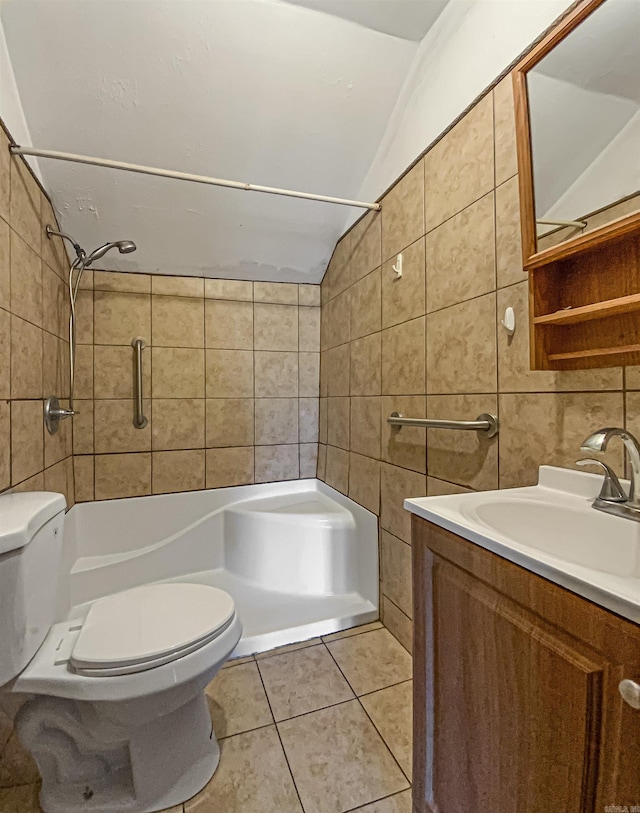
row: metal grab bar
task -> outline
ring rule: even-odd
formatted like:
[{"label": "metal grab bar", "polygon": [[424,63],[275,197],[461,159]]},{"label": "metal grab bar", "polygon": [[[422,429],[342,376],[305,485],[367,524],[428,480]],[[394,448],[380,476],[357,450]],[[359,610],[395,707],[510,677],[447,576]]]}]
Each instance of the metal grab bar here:
[{"label": "metal grab bar", "polygon": [[136,429],[142,429],[147,426],[148,420],[143,413],[143,381],[142,358],[142,351],[146,346],[144,339],[140,337],[132,339],[131,344],[135,352],[135,390],[136,410],[133,420],[133,424]]},{"label": "metal grab bar", "polygon": [[436,419],[408,418],[403,417],[397,412],[393,412],[387,419],[388,424],[399,429],[403,426],[423,427],[437,429],[448,429],[468,431],[476,431],[486,433],[486,436],[490,438],[498,434],[499,428],[497,416],[487,413],[480,414],[475,421],[443,420]]}]

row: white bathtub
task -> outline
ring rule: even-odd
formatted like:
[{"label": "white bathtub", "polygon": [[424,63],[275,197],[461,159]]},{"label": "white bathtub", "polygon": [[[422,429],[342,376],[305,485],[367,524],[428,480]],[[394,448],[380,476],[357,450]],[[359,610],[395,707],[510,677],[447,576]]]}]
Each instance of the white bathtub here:
[{"label": "white bathtub", "polygon": [[82,616],[94,599],[142,584],[160,581],[188,581],[210,584],[226,590],[234,597],[245,632],[233,656],[242,656],[375,620],[378,616],[378,560],[376,516],[317,479],[277,483],[78,504],[68,512],[65,523],[64,560],[59,593],[58,619]]}]

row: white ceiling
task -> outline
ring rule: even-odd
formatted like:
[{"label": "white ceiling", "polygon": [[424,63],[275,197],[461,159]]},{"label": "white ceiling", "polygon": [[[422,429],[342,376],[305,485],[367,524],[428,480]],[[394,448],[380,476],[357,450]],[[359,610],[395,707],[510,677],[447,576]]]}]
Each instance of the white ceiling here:
[{"label": "white ceiling", "polygon": [[[0,16],[27,122],[34,146],[285,188],[355,198],[375,154],[417,48],[414,39],[433,22],[446,0],[319,1],[323,12],[276,0],[20,0],[0,4]],[[109,239],[134,239],[138,252],[120,257],[109,255],[109,267],[120,270],[290,281],[318,282],[349,214],[344,207],[217,188],[41,159],[43,179],[61,216],[61,224],[89,250]]]}]

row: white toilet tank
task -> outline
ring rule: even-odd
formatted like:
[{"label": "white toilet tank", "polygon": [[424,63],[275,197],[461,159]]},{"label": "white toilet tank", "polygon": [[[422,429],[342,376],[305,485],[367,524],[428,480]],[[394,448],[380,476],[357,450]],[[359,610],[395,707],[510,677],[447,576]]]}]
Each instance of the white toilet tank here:
[{"label": "white toilet tank", "polygon": [[54,621],[54,617],[66,502],[63,495],[45,492],[27,492],[0,495],[0,687],[15,678],[26,666],[39,648]]}]

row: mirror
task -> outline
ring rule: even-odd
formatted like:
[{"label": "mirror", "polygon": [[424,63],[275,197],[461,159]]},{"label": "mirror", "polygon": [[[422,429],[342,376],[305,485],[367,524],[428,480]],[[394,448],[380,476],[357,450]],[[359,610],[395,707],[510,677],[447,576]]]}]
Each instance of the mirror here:
[{"label": "mirror", "polygon": [[572,30],[526,72],[531,148],[536,248],[538,252],[577,237],[612,221],[640,210],[640,0],[606,0]]}]

